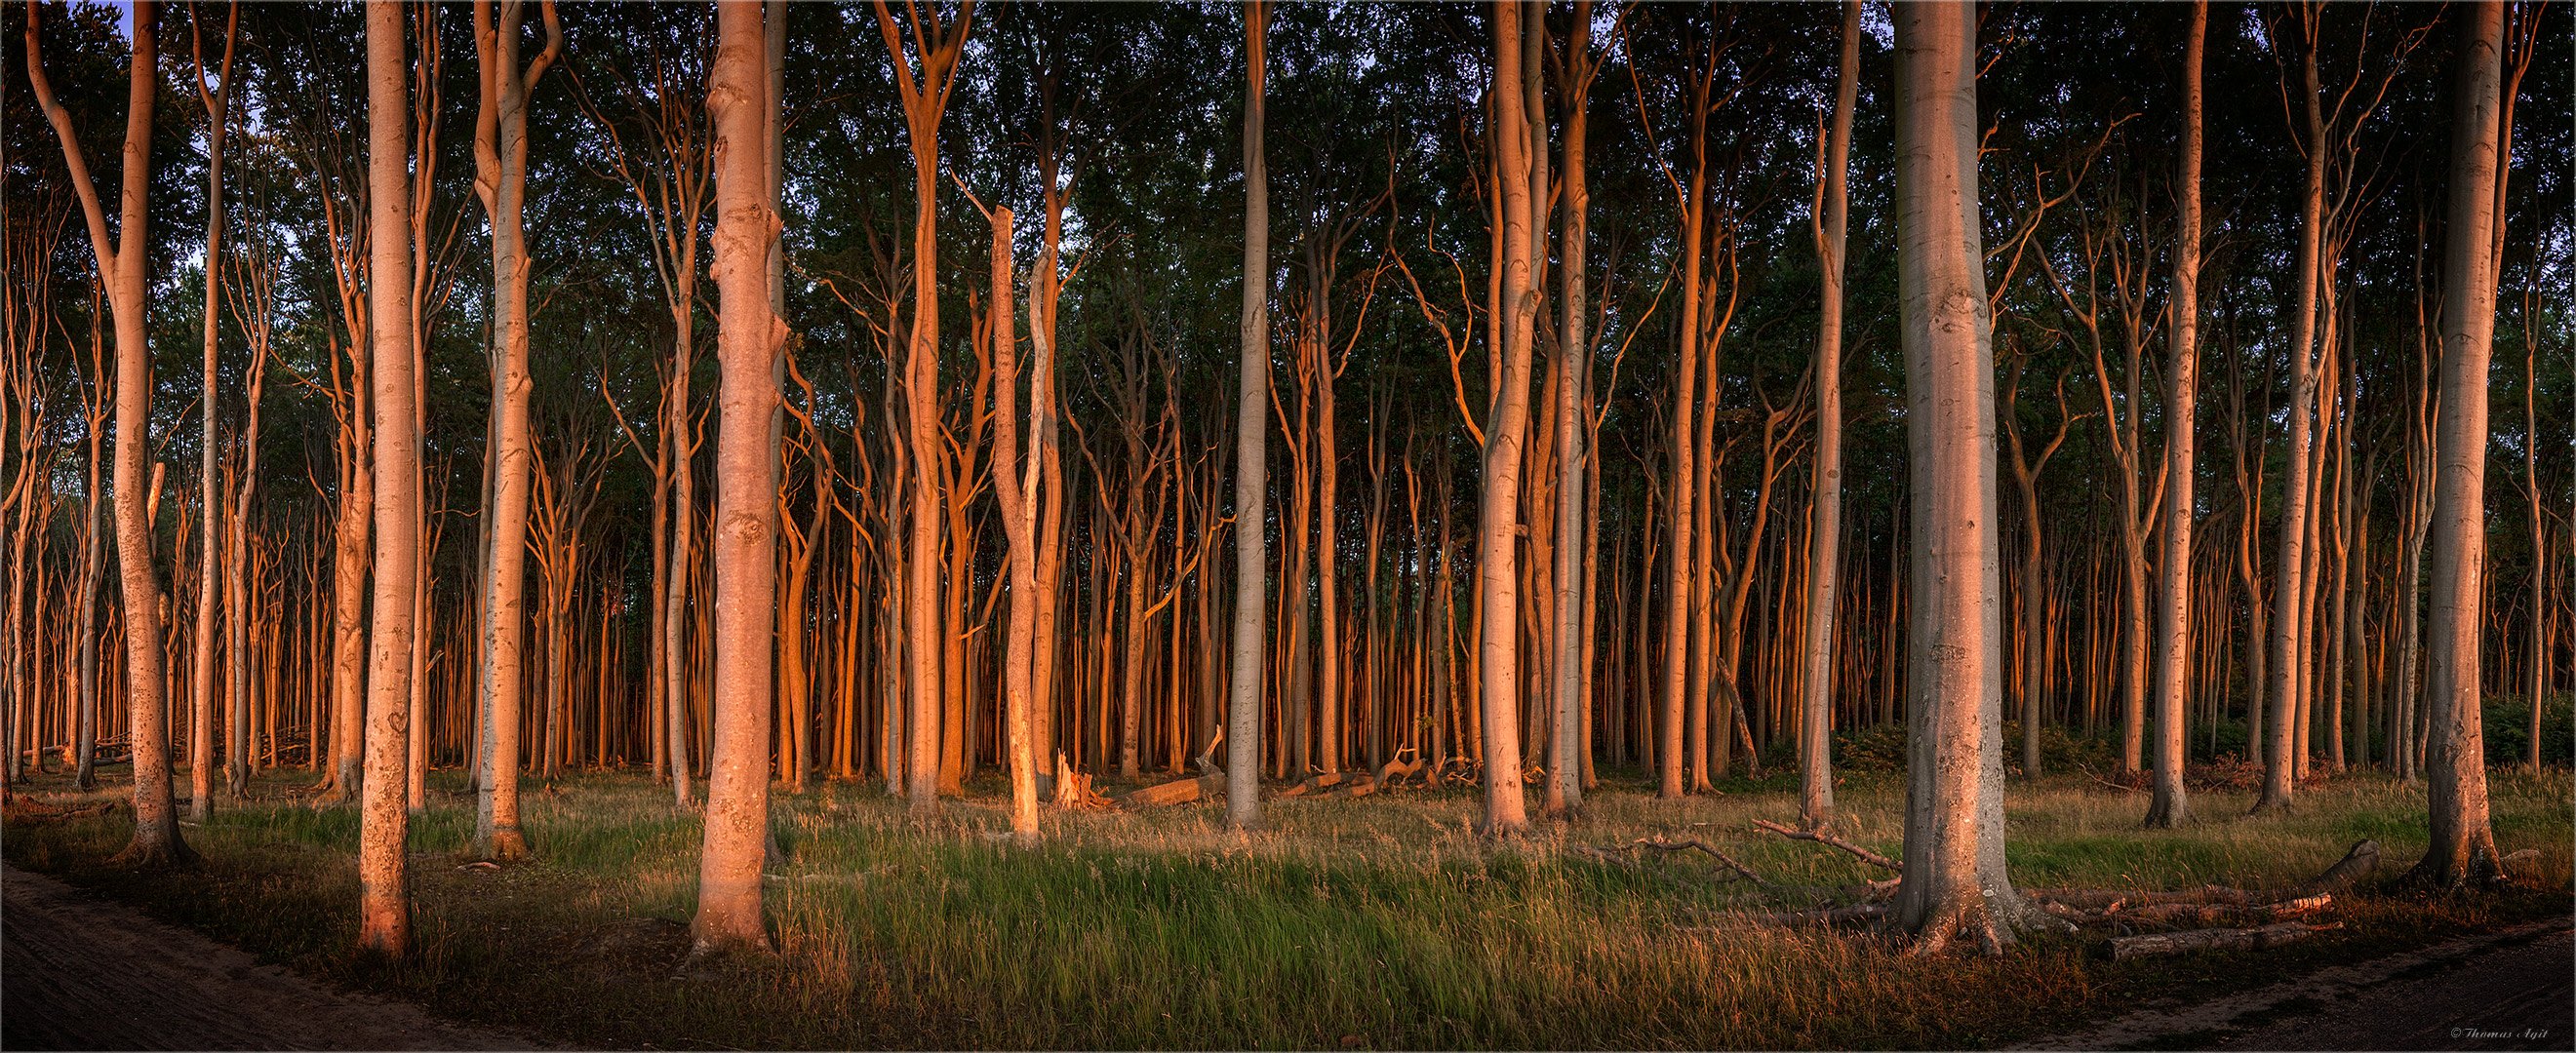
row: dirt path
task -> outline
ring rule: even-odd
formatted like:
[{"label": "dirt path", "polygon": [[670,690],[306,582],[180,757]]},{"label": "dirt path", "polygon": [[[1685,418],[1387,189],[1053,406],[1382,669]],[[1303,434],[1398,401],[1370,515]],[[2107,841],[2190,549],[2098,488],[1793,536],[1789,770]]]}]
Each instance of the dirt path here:
[{"label": "dirt path", "polygon": [[2568,918],[2464,938],[2430,948],[2333,968],[2243,994],[2196,1005],[2140,1010],[2088,1032],[2059,1036],[2023,1047],[2037,1049],[2442,1050],[2576,1050],[2576,935]]},{"label": "dirt path", "polygon": [[55,1049],[524,1049],[528,1040],[446,1024],[407,1004],[337,991],[274,966],[261,965],[240,950],[155,921],[134,910],[13,867],[0,867],[0,1046],[10,1050]]}]

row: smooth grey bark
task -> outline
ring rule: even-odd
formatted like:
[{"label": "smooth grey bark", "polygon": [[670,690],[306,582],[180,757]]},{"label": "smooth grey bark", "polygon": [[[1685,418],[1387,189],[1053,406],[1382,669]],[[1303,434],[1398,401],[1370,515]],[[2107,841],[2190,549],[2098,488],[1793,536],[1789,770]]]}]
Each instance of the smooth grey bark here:
[{"label": "smooth grey bark", "polygon": [[1267,9],[1266,0],[1249,0],[1245,8],[1247,73],[1243,128],[1246,191],[1235,502],[1237,566],[1225,735],[1228,741],[1226,770],[1227,822],[1240,831],[1259,823],[1258,778],[1264,672],[1262,661],[1266,598],[1267,407],[1270,359],[1267,307],[1269,277],[1268,192],[1263,136]]},{"label": "smooth grey bark", "polygon": [[191,39],[198,94],[208,114],[207,213],[205,234],[200,408],[200,546],[194,632],[192,638],[192,699],[189,754],[191,795],[190,820],[201,823],[210,818],[213,795],[215,680],[218,554],[221,549],[224,523],[218,486],[218,358],[223,256],[222,221],[223,162],[240,7],[231,3],[216,86],[207,87],[202,25],[191,6]]}]

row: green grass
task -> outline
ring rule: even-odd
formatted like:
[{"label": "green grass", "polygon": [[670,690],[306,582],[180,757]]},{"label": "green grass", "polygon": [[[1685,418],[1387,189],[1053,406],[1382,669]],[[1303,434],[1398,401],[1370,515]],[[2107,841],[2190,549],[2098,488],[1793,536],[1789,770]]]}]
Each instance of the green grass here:
[{"label": "green grass", "polygon": [[[2003,957],[1908,958],[1893,940],[1759,925],[1733,913],[1813,905],[1721,879],[1698,859],[1666,858],[1616,868],[1569,850],[1659,833],[1705,838],[1781,884],[1855,887],[1868,873],[1842,853],[1749,830],[1751,817],[1792,818],[1784,775],[1679,803],[1654,801],[1637,779],[1609,778],[1582,820],[1499,845],[1471,833],[1478,800],[1467,790],[1267,803],[1263,833],[1233,835],[1209,804],[1147,813],[1049,813],[1041,846],[1009,844],[999,783],[984,783],[926,830],[870,785],[834,785],[772,802],[786,861],[766,884],[777,960],[684,969],[699,828],[649,779],[611,773],[529,786],[525,815],[537,861],[501,870],[461,869],[472,804],[445,781],[413,831],[417,954],[390,969],[353,958],[355,812],[313,809],[287,793],[304,775],[276,777],[186,836],[207,861],[195,872],[136,875],[104,864],[131,829],[124,815],[10,827],[4,849],[15,865],[61,875],[314,976],[423,1002],[442,1014],[584,1045],[786,1047],[1951,1047],[2029,1038],[2157,998],[2262,984],[2287,972],[2534,917],[2565,916],[2576,852],[2568,772],[2496,775],[2494,827],[2503,850],[2539,849],[2518,891],[2426,899],[2373,890],[2338,903],[2343,932],[2277,951],[2176,962],[2107,963],[2078,938],[2034,938]],[[2423,791],[2364,774],[2317,783],[2292,815],[2245,819],[2245,794],[2198,794],[2199,826],[2163,833],[2136,829],[2145,800],[2078,775],[2012,787],[2008,806],[2013,877],[2020,887],[2281,887],[2315,874],[2365,836],[2382,842],[2386,873],[2404,868],[2423,850]],[[1846,833],[1895,855],[1902,790],[1883,777],[1855,776],[1842,789]]]}]

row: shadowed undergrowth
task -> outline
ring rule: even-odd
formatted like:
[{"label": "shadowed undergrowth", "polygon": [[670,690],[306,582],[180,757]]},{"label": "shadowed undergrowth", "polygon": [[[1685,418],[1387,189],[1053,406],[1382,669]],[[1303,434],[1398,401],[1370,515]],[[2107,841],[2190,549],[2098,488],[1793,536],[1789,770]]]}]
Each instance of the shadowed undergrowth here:
[{"label": "shadowed undergrowth", "polygon": [[[1776,779],[1678,803],[1654,801],[1633,780],[1608,777],[1581,820],[1498,846],[1471,834],[1477,800],[1466,790],[1267,803],[1264,832],[1236,836],[1208,804],[1148,813],[1049,813],[1041,846],[1004,841],[1003,787],[988,782],[926,830],[866,783],[773,797],[773,820],[786,855],[765,885],[778,959],[689,969],[683,965],[696,879],[698,819],[672,811],[667,791],[639,775],[584,775],[529,793],[525,814],[537,861],[495,870],[470,865],[471,803],[447,777],[412,830],[417,954],[389,970],[353,960],[355,811],[313,809],[287,792],[303,775],[273,776],[187,836],[208,862],[194,873],[133,875],[104,865],[131,828],[123,813],[10,828],[4,848],[14,864],[59,874],[313,975],[423,1002],[444,1014],[586,1045],[785,1047],[1919,1047],[1976,1045],[2039,1034],[2152,998],[2269,982],[2285,971],[2567,910],[2571,866],[2569,773],[2497,773],[2494,824],[2503,850],[2538,849],[2517,891],[2429,900],[2365,892],[2336,904],[2346,930],[2278,951],[2113,965],[2073,938],[2041,937],[2001,958],[1912,959],[1881,938],[1757,926],[1732,912],[1804,908],[1816,901],[1728,880],[1697,859],[1652,859],[1624,868],[1570,850],[1658,834],[1706,839],[1781,885],[1858,888],[1864,869],[1842,853],[1749,830],[1750,818],[1792,819],[1795,800]],[[2423,847],[2423,791],[2364,774],[2316,783],[2293,814],[2244,820],[2245,794],[2199,794],[2200,825],[2168,833],[2137,830],[2145,799],[2077,775],[2010,789],[2011,870],[2021,887],[2280,887],[2310,877],[2365,837],[2385,846],[2384,876],[2410,864]],[[1902,790],[1883,779],[1855,778],[1843,788],[1844,833],[1896,855]]]}]

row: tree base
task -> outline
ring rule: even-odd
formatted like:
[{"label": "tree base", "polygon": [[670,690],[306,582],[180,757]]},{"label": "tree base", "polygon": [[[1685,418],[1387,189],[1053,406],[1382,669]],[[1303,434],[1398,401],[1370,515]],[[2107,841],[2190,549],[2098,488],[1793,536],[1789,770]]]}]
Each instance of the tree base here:
[{"label": "tree base", "polygon": [[174,834],[164,838],[147,838],[139,834],[127,847],[108,859],[109,865],[137,870],[172,870],[193,868],[201,862],[201,857]]},{"label": "tree base", "polygon": [[489,836],[476,846],[476,854],[483,859],[498,863],[520,862],[532,858],[532,852],[521,830],[515,826],[507,827],[496,827]]}]

